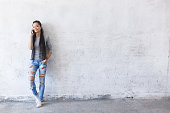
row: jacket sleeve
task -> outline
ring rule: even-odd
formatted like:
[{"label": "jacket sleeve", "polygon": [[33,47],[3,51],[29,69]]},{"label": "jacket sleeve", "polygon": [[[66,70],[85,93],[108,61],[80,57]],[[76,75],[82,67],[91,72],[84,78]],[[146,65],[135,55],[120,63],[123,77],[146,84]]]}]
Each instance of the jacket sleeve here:
[{"label": "jacket sleeve", "polygon": [[52,52],[52,46],[49,36],[47,36],[46,45],[48,52]]}]

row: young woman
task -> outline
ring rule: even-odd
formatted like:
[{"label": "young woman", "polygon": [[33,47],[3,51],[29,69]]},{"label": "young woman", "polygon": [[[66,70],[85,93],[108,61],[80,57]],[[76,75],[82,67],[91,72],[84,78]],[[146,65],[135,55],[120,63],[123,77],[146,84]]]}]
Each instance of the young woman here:
[{"label": "young woman", "polygon": [[[36,20],[34,21],[33,22],[32,27],[30,41],[29,45],[29,49],[32,50],[31,59],[31,64],[29,68],[29,73],[30,87],[35,98],[37,103],[36,107],[41,107],[42,105],[43,97],[45,86],[45,78],[47,67],[47,62],[52,53],[52,48],[49,37],[45,35],[44,34],[42,26],[40,21]],[[34,81],[35,80],[35,76],[37,71],[38,68],[39,70],[39,94],[36,89],[36,85]]]}]

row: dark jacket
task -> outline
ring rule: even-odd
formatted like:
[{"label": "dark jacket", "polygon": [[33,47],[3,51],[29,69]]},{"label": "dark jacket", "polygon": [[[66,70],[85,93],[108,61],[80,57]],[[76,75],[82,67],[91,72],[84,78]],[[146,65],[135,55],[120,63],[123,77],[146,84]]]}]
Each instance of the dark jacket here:
[{"label": "dark jacket", "polygon": [[[41,50],[43,51],[40,51],[39,55],[39,59],[44,59],[42,60],[46,59],[47,55],[48,52],[52,52],[52,47],[49,36],[45,35],[47,36],[44,36],[45,47],[46,48]],[[34,51],[34,47],[33,47],[31,56],[31,60],[34,60],[34,54],[35,56],[34,52],[35,53]],[[41,47],[41,46],[40,45],[40,47]]]}]

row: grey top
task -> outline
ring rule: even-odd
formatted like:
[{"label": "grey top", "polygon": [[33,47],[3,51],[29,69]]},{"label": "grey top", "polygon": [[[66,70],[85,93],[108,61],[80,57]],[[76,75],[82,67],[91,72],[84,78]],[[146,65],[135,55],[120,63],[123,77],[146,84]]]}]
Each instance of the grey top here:
[{"label": "grey top", "polygon": [[[35,54],[34,59],[36,60],[40,60],[39,56],[40,52],[39,41],[40,41],[40,37],[36,37],[35,43],[34,44],[35,50]],[[45,42],[47,53],[50,52],[52,52],[52,46],[50,41],[49,36],[44,36]]]},{"label": "grey top", "polygon": [[35,48],[35,54],[34,59],[36,60],[40,60],[39,57],[40,49],[39,44],[40,38],[38,37],[37,36],[34,44]]}]

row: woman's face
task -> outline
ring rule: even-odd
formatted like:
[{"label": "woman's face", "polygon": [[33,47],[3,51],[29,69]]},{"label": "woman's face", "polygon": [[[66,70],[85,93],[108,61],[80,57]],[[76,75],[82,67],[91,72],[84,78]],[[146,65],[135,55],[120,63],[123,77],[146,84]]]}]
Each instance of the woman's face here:
[{"label": "woman's face", "polygon": [[39,24],[35,22],[36,23],[33,23],[32,27],[33,25],[33,31],[34,29],[35,33],[37,33],[41,31],[41,26]]}]

